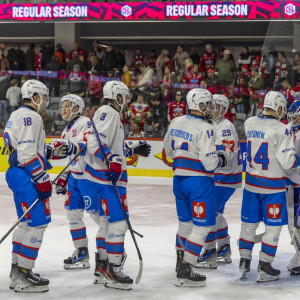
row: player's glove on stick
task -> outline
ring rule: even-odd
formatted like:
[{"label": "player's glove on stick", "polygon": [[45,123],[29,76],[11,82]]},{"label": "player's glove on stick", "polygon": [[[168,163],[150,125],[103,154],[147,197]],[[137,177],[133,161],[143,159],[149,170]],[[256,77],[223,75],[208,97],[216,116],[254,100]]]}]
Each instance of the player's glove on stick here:
[{"label": "player's glove on stick", "polygon": [[147,144],[147,142],[145,141],[138,141],[134,142],[130,141],[126,143],[126,156],[129,157],[133,156],[134,155],[138,155],[142,156],[147,157],[150,155],[151,149],[151,145]]},{"label": "player's glove on stick", "polygon": [[44,200],[51,197],[52,193],[52,187],[49,174],[47,174],[44,170],[43,172],[32,178],[32,182],[36,183],[38,191],[38,195],[39,199],[43,201]]},{"label": "player's glove on stick", "polygon": [[59,194],[65,195],[67,191],[67,185],[69,174],[69,172],[63,172],[57,181],[56,189],[56,193]]},{"label": "player's glove on stick", "polygon": [[62,159],[67,157],[67,147],[64,140],[55,140],[57,141],[53,141],[46,145],[46,157],[48,160],[51,159]]},{"label": "player's glove on stick", "polygon": [[221,166],[220,166],[221,168],[226,166],[227,165],[226,152],[224,151],[217,151],[217,154],[218,156],[221,160]]},{"label": "player's glove on stick", "polygon": [[122,160],[119,155],[113,154],[108,157],[109,165],[109,169],[106,173],[106,175],[109,181],[113,181],[111,182],[115,185],[118,181],[120,178],[122,174]]},{"label": "player's glove on stick", "polygon": [[75,155],[80,151],[79,147],[80,148],[78,144],[75,144],[73,143],[68,140],[66,142],[67,152],[67,156]]}]

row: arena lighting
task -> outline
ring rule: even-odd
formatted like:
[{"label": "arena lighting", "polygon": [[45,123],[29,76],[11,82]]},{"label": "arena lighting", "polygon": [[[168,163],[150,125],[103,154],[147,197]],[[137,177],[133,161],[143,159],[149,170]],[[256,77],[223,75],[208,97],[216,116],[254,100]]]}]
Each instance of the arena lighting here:
[{"label": "arena lighting", "polygon": [[182,21],[249,21],[254,20],[258,21],[271,20],[299,20],[300,8],[300,1],[295,1],[198,1],[194,2],[122,2],[118,3],[108,2],[72,3],[41,3],[37,4],[27,3],[0,4],[0,22],[37,22],[59,22],[63,21],[76,22],[91,22],[96,21],[117,22],[121,21],[132,22],[148,22],[165,21],[169,22]]}]

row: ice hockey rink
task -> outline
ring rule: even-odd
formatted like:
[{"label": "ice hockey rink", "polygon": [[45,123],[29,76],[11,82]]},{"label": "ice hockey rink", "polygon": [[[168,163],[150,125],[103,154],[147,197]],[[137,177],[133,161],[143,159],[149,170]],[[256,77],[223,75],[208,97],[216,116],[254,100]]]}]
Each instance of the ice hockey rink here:
[{"label": "ice hockey rink", "polygon": [[[239,255],[236,241],[239,235],[240,225],[240,211],[242,196],[242,190],[237,190],[227,205],[225,212],[229,225],[233,255],[233,261],[230,265],[219,266],[217,270],[202,270],[198,272],[207,276],[206,287],[200,288],[180,288],[173,286],[176,279],[174,268],[176,259],[174,246],[177,227],[177,220],[171,178],[131,177],[128,186],[128,201],[131,223],[134,229],[144,235],[143,239],[136,237],[143,257],[144,269],[141,281],[138,285],[134,285],[132,291],[121,291],[108,289],[101,285],[93,285],[95,238],[97,228],[93,221],[85,214],[91,259],[91,268],[86,270],[63,270],[63,260],[72,254],[73,246],[64,209],[64,196],[58,196],[54,193],[51,199],[52,221],[45,233],[43,243],[36,264],[35,271],[41,274],[50,280],[50,292],[43,294],[18,294],[8,289],[11,260],[11,234],[0,246],[0,299],[119,299],[211,299],[295,299],[299,297],[300,287],[300,278],[291,277],[286,267],[294,253],[293,247],[290,243],[290,238],[286,227],[283,229],[274,265],[282,271],[279,281],[256,284],[256,270],[258,262],[259,244],[254,247],[254,256],[250,272],[244,281],[240,281],[238,272]],[[0,173],[0,232],[1,238],[17,220],[12,194],[6,183],[4,173]],[[138,257],[129,233],[124,244],[128,255],[124,271],[135,280],[138,270]],[[260,227],[258,232],[263,232],[263,227]]]}]

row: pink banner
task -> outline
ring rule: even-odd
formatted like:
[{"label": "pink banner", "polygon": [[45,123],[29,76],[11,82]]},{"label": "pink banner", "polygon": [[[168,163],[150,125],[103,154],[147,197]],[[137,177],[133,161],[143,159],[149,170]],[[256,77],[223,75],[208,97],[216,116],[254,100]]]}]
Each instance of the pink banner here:
[{"label": "pink banner", "polygon": [[284,20],[288,19],[293,20],[299,20],[300,6],[300,1],[200,1],[196,2],[133,2],[111,3],[104,2],[90,3],[81,3],[31,4],[27,3],[19,4],[0,4],[0,22],[17,21],[27,22],[38,21],[97,21],[140,21],[163,20],[167,21],[180,20],[180,21],[191,20]]}]

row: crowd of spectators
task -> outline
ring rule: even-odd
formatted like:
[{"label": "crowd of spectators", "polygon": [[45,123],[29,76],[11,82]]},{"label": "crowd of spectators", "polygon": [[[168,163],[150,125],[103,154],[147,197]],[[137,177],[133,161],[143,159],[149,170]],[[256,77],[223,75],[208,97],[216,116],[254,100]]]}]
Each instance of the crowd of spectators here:
[{"label": "crowd of spectators", "polygon": [[[34,43],[30,43],[26,54],[17,43],[9,50],[4,42],[0,43],[0,127],[3,128],[10,114],[20,106],[20,87],[24,81],[33,78],[43,81],[48,87],[52,97],[57,98],[70,93],[79,95],[95,111],[102,103],[103,96],[102,87],[108,80],[120,80],[130,88],[130,100],[121,117],[126,137],[156,137],[160,138],[165,135],[169,122],[176,117],[187,114],[186,95],[193,88],[206,88],[213,94],[220,93],[225,94],[230,100],[230,107],[225,117],[235,123],[236,119],[244,120],[248,117],[260,114],[263,107],[264,97],[269,90],[278,90],[282,92],[290,105],[300,94],[300,53],[295,53],[293,62],[289,61],[283,51],[274,51],[263,55],[259,49],[250,49],[244,45],[237,60],[235,60],[229,48],[214,49],[211,44],[206,44],[204,51],[200,52],[194,45],[188,50],[182,45],[177,45],[173,52],[168,49],[163,49],[158,53],[152,49],[148,58],[140,48],[136,49],[130,61],[126,61],[124,54],[116,47],[109,45],[105,47],[101,46],[98,40],[94,40],[89,50],[81,48],[78,43],[74,43],[71,51],[67,53],[61,44],[53,45],[48,42],[43,45],[37,50]],[[58,101],[56,106],[51,107],[41,112],[45,124],[46,134],[59,135],[66,124],[59,114]]]}]

